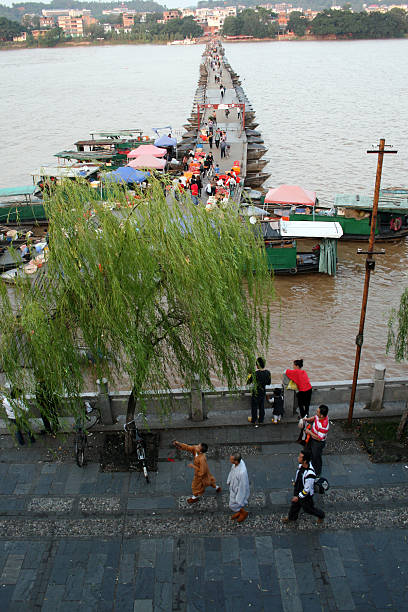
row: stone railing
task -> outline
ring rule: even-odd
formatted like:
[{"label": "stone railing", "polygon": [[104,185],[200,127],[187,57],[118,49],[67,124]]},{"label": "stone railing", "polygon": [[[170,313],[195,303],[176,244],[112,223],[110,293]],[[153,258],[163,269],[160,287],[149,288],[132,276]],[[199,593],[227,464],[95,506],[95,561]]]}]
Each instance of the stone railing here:
[{"label": "stone railing", "polygon": [[[243,410],[249,411],[251,391],[250,387],[240,387],[233,391],[225,387],[218,387],[212,390],[202,390],[197,382],[190,388],[172,389],[146,393],[144,399],[148,414],[159,417],[165,412],[182,415],[194,421],[202,421],[214,412],[219,413]],[[408,399],[408,377],[385,378],[385,367],[377,365],[373,379],[361,379],[357,384],[355,416],[371,416],[389,413],[390,405],[392,414],[402,413],[403,406]],[[352,382],[347,381],[319,382],[313,383],[312,405],[328,404],[332,418],[347,418]],[[125,418],[130,391],[109,391],[105,380],[99,384],[98,392],[82,394],[83,399],[98,407],[101,411],[103,423],[107,425],[114,423],[120,417]],[[285,412],[287,417],[292,416],[296,409],[296,392],[285,389]],[[267,393],[283,383],[278,382],[267,388]]]}]

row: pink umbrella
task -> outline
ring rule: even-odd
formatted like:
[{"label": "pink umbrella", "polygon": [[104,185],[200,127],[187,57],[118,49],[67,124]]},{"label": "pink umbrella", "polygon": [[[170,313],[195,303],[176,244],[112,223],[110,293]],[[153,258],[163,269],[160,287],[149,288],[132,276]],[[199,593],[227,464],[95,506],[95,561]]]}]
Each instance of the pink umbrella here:
[{"label": "pink umbrella", "polygon": [[166,165],[166,161],[162,159],[159,159],[151,155],[141,155],[127,164],[129,166],[133,168],[145,168],[160,169],[164,169],[165,165]]},{"label": "pink umbrella", "polygon": [[142,155],[148,155],[156,157],[163,157],[166,153],[166,149],[160,148],[150,144],[148,145],[141,145],[137,148],[129,152],[127,156],[129,158],[136,158]]},{"label": "pink umbrella", "polygon": [[272,203],[284,205],[287,204],[294,204],[312,206],[316,203],[316,193],[312,191],[306,190],[299,186],[293,185],[282,185],[279,187],[268,191],[265,197],[265,203]]}]

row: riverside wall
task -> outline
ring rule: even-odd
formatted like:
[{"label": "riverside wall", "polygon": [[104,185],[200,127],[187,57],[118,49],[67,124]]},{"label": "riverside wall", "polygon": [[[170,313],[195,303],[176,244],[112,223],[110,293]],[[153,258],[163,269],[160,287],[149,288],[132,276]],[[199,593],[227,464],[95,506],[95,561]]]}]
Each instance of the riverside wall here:
[{"label": "riverside wall", "polygon": [[[246,386],[231,390],[226,387],[217,387],[211,390],[200,389],[198,383],[191,388],[178,388],[146,393],[144,396],[146,412],[153,427],[160,423],[165,427],[168,420],[164,413],[171,414],[173,418],[199,423],[209,421],[216,416],[217,424],[231,424],[230,414],[250,410],[251,388]],[[357,387],[354,416],[359,418],[401,415],[408,401],[408,377],[385,378],[385,367],[376,365],[373,378],[359,380]],[[80,394],[83,400],[100,409],[102,414],[102,423],[107,429],[115,427],[115,423],[121,423],[125,421],[130,390],[109,390],[105,381],[99,387],[99,391]],[[343,419],[347,418],[352,383],[351,379],[336,381],[313,382],[312,406],[323,404],[329,405],[331,419]],[[285,390],[285,419],[292,419],[296,408],[295,391]],[[266,391],[281,385],[281,381],[275,381]]]}]

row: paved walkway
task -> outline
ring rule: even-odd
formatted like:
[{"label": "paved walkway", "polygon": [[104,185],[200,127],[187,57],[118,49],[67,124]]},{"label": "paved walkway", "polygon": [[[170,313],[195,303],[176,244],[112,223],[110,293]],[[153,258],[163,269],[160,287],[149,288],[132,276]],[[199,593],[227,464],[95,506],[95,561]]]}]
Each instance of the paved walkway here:
[{"label": "paved walkway", "polygon": [[[297,435],[296,424],[276,426],[269,424],[257,430],[251,427],[209,428],[196,434],[210,442],[209,465],[224,490],[218,497],[212,490],[193,508],[186,504],[192,477],[188,456],[170,447],[171,438],[197,443],[192,430],[162,431],[158,469],[148,485],[138,473],[103,473],[95,459],[82,470],[73,463],[73,441],[70,435],[56,439],[41,438],[32,446],[15,448],[11,436],[0,436],[0,611],[36,610],[199,611],[283,610],[287,612],[321,610],[408,610],[406,544],[408,533],[408,512],[406,505],[408,467],[403,464],[372,464],[356,442],[335,425],[327,447],[323,472],[333,486],[325,496],[317,496],[317,505],[326,508],[326,527],[317,526],[312,517],[301,515],[298,526],[285,528],[280,520],[287,510],[299,446],[291,442]],[[251,487],[250,515],[243,525],[232,524],[227,504],[226,479],[229,470],[228,455],[234,450],[241,449],[248,467]],[[93,451],[95,457],[100,438],[96,434]]]}]

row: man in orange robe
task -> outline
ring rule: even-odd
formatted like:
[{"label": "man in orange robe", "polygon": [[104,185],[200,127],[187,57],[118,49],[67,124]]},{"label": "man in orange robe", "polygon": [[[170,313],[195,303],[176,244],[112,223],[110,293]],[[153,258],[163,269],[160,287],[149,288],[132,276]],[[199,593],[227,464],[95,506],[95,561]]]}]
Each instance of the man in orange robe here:
[{"label": "man in orange robe", "polygon": [[194,475],[192,483],[192,497],[186,501],[190,504],[198,502],[200,497],[204,494],[206,487],[211,486],[216,489],[217,494],[221,492],[221,487],[217,485],[214,476],[210,473],[207,462],[206,453],[208,449],[208,445],[205,442],[197,445],[188,445],[174,440],[173,445],[177,448],[192,453],[194,457],[194,461],[188,465],[194,469]]}]

